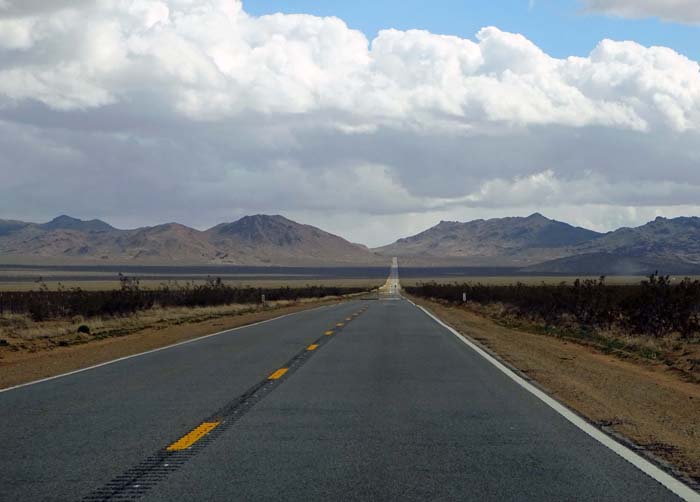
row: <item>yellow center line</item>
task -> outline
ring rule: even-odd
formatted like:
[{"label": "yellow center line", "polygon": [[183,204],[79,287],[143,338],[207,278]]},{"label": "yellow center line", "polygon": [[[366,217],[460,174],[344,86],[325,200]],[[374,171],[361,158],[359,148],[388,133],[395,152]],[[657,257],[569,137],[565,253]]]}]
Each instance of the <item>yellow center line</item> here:
[{"label": "yellow center line", "polygon": [[336,326],[339,327],[343,327],[344,325],[344,323],[340,322],[341,323],[337,323]]},{"label": "yellow center line", "polygon": [[325,331],[324,333],[326,336],[330,336],[334,334],[335,333],[331,330],[327,330],[329,331]]},{"label": "yellow center line", "polygon": [[217,421],[218,422],[205,422],[201,424],[193,430],[168,447],[166,451],[181,451],[190,448],[193,444],[206,435],[219,425],[221,423]]},{"label": "yellow center line", "polygon": [[269,376],[267,380],[276,380],[282,377],[288,370],[288,368],[280,368]]},{"label": "yellow center line", "polygon": [[315,350],[320,346],[317,344],[312,344],[307,347],[308,352],[309,351],[313,351]]}]

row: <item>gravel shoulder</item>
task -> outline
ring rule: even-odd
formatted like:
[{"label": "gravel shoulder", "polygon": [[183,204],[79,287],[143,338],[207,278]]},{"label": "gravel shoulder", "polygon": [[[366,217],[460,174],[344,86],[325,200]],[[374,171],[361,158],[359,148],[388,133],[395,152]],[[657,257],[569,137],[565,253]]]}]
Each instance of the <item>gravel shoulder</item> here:
[{"label": "gravel shoulder", "polygon": [[412,297],[412,301],[426,307],[457,330],[475,340],[522,372],[559,400],[611,433],[623,436],[668,465],[678,473],[700,483],[700,385],[686,380],[662,363],[624,360],[591,347],[545,335],[508,328],[466,309]]}]

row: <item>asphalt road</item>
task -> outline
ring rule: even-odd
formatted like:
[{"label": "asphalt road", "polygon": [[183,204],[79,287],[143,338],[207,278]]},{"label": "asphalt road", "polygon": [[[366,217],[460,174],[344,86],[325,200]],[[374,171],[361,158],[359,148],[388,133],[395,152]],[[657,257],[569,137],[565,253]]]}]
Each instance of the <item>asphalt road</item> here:
[{"label": "asphalt road", "polygon": [[580,430],[498,370],[409,302],[386,294],[373,301],[355,301],[305,312],[0,394],[0,500],[17,501],[64,500],[304,500],[678,500],[670,491]]}]

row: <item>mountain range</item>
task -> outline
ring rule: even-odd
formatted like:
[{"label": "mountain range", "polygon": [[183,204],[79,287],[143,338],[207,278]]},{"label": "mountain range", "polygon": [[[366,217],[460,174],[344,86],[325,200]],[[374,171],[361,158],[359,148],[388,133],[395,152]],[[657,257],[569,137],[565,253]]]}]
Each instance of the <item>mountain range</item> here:
[{"label": "mountain range", "polygon": [[381,254],[406,258],[425,257],[458,260],[466,265],[481,266],[525,266],[569,255],[568,249],[591,241],[603,235],[596,232],[546,218],[538,212],[528,217],[513,217],[485,220],[476,220],[464,223],[444,221],[433,227],[416,235],[401,239],[392,244],[375,249]]},{"label": "mountain range", "polygon": [[464,222],[442,222],[416,235],[400,239],[386,246],[370,249],[309,225],[300,224],[281,216],[257,215],[244,217],[232,223],[223,223],[203,231],[174,223],[128,230],[117,229],[101,220],[81,220],[64,215],[42,224],[0,219],[0,260],[23,261],[61,260],[65,262],[268,265],[385,265],[389,257],[398,256],[404,264],[423,266],[469,266],[508,267],[524,273],[596,274],[636,274],[659,270],[669,273],[700,273],[700,217],[659,218],[637,228],[622,228],[604,234],[547,218],[538,213],[526,217],[514,217]]},{"label": "mountain range", "polygon": [[344,265],[377,263],[378,257],[364,246],[351,243],[342,238],[309,225],[300,224],[278,215],[261,215],[247,216],[231,223],[224,223],[204,231],[198,230],[176,223],[126,230],[117,229],[100,220],[85,221],[63,215],[47,223],[39,224],[0,219],[0,261],[5,257],[20,262],[25,259],[35,262],[45,259],[53,260],[60,259],[65,262],[95,262],[170,264],[286,265]]},{"label": "mountain range", "polygon": [[645,274],[658,270],[670,273],[700,273],[700,217],[682,217],[671,219],[659,217],[644,225],[634,228],[622,228],[606,233],[600,233],[547,218],[538,213],[525,217],[516,217],[460,222],[443,222],[419,234],[399,240],[389,245],[374,250],[380,254],[402,257],[403,261],[417,258],[443,260],[470,266],[513,266],[522,272],[538,273],[628,275]]}]

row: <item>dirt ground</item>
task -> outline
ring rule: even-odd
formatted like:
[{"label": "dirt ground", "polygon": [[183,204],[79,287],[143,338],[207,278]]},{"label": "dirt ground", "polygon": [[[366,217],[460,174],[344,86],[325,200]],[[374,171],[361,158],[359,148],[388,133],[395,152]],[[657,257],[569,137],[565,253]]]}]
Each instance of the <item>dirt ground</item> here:
[{"label": "dirt ground", "polygon": [[675,470],[696,482],[700,481],[700,385],[683,379],[681,375],[659,362],[647,362],[636,360],[624,360],[591,347],[541,334],[536,334],[508,328],[464,308],[451,306],[412,297],[414,302],[424,306],[462,333],[477,341],[511,365],[519,369],[553,396],[606,430],[628,438],[658,459],[669,463]]},{"label": "dirt ground", "polygon": [[57,342],[56,337],[38,337],[34,339],[23,338],[21,346],[12,337],[10,345],[0,345],[0,389],[64,373],[130,355],[162,347],[179,342],[292,313],[338,302],[339,298],[329,298],[274,305],[263,309],[251,310],[249,306],[245,309],[233,308],[228,311],[207,309],[203,313],[191,308],[188,316],[162,314],[152,317],[140,317],[135,319],[113,320],[124,325],[131,323],[135,327],[122,334],[113,334],[98,338],[82,334],[79,339],[72,330],[71,343],[64,345],[63,335]]}]

